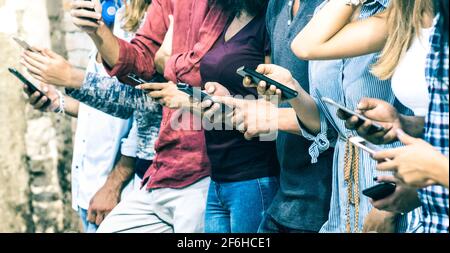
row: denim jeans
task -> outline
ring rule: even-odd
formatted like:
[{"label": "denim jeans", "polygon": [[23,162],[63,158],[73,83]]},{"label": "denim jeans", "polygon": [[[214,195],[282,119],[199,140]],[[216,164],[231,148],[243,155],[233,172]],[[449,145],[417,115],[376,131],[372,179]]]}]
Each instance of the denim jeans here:
[{"label": "denim jeans", "polygon": [[78,210],[79,215],[82,222],[84,233],[96,233],[98,227],[96,224],[92,223],[90,223],[87,219],[87,210],[84,209],[79,207]]},{"label": "denim jeans", "polygon": [[279,185],[278,179],[274,177],[266,177],[253,180],[228,183],[220,183],[211,181],[208,196],[205,218],[205,233],[256,233],[266,211],[269,207],[278,189]]}]

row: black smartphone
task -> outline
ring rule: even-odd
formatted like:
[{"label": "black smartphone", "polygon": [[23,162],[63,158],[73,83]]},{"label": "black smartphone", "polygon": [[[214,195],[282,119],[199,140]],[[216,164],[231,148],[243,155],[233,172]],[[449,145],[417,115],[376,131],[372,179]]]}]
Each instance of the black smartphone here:
[{"label": "black smartphone", "polygon": [[130,80],[131,80],[137,85],[143,84],[146,83],[162,83],[167,82],[167,81],[161,74],[157,73],[153,76],[151,80],[147,81],[141,78],[135,74],[133,73],[132,73],[127,76]]},{"label": "black smartphone", "polygon": [[262,81],[265,81],[269,86],[273,85],[282,91],[282,98],[285,99],[289,100],[297,97],[298,96],[298,92],[274,80],[266,76],[259,73],[252,69],[251,69],[244,66],[238,69],[237,72],[240,76],[245,77],[247,76],[251,78],[253,82],[257,84]]},{"label": "black smartphone", "polygon": [[[9,72],[15,76],[21,81],[28,87],[28,91],[32,94],[32,93],[39,92],[40,94],[40,98],[45,96],[46,98],[46,95],[28,80],[19,72],[14,68],[8,68]],[[45,102],[44,106],[46,107],[50,105],[51,102],[49,98],[47,96],[47,102]]]},{"label": "black smartphone", "polygon": [[[370,120],[364,116],[349,109],[337,103],[331,99],[330,98],[322,97],[322,101],[339,109],[346,114],[347,118],[349,118],[353,116],[355,116],[359,119],[358,126],[358,127],[365,123],[364,122]],[[373,122],[369,130],[368,129],[368,134],[372,134],[386,130],[382,126],[374,122]]]},{"label": "black smartphone", "polygon": [[[210,95],[205,92],[202,91],[198,88],[192,87],[191,85],[184,83],[178,83],[177,86],[178,90],[179,90],[187,94],[195,100],[199,102],[202,102],[206,100],[209,100],[214,103],[219,103],[213,99]],[[220,103],[222,112],[227,112],[231,111],[231,108],[224,104]]]},{"label": "black smartphone", "polygon": [[379,200],[383,199],[391,195],[395,192],[396,188],[396,184],[394,183],[389,183],[385,182],[366,189],[362,192],[364,195],[376,201]]}]

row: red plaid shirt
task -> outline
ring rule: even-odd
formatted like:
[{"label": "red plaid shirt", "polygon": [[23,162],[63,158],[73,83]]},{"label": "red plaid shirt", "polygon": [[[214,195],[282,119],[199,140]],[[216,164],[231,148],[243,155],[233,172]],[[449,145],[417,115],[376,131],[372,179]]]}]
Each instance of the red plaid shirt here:
[{"label": "red plaid shirt", "polygon": [[[217,7],[210,7],[207,0],[154,0],[149,8],[146,22],[131,43],[118,39],[120,46],[119,61],[108,73],[113,76],[125,77],[132,72],[149,81],[155,72],[154,56],[163,41],[169,25],[168,15],[174,15],[173,55],[167,63],[164,74],[166,79],[175,82],[184,82],[196,86],[201,86],[201,78],[199,68],[200,60],[212,47],[223,31],[228,17]],[[159,138],[155,147],[157,154],[151,166],[144,177],[144,182],[150,178],[147,189],[170,188],[180,189],[190,185],[210,175],[210,164],[207,155],[203,130],[173,130],[170,123],[174,115],[174,110],[164,108]]]}]

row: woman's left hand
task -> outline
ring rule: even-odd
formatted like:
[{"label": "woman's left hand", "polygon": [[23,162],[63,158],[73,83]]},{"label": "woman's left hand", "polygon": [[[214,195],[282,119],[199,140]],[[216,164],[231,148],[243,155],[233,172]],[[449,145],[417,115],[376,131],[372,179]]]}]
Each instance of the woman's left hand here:
[{"label": "woman's left hand", "polygon": [[186,93],[179,91],[176,85],[172,81],[167,83],[148,83],[137,86],[136,88],[147,91],[149,96],[157,101],[162,105],[167,107],[171,109],[190,108],[192,104],[190,97]]},{"label": "woman's left hand", "polygon": [[[374,159],[385,162],[379,163],[377,169],[381,171],[391,171],[395,172],[396,177],[403,181],[410,186],[422,188],[439,183],[448,185],[448,177],[449,173],[448,158],[440,153],[428,143],[421,139],[414,138],[405,134],[402,130],[397,130],[399,140],[407,146],[379,152],[375,154]],[[390,159],[390,161],[385,161],[386,159]]]}]

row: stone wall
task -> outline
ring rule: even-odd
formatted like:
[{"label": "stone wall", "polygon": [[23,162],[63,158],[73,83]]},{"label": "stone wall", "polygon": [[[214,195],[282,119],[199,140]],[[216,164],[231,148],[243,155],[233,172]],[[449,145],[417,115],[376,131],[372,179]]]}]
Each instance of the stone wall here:
[{"label": "stone wall", "polygon": [[76,213],[71,209],[70,180],[70,170],[72,151],[72,142],[74,121],[70,118],[49,113],[37,112],[27,105],[21,90],[20,83],[7,71],[7,67],[13,66],[24,72],[17,63],[22,50],[11,40],[11,35],[17,35],[32,44],[49,47],[58,53],[68,57],[75,66],[82,68],[86,66],[88,54],[92,45],[84,34],[80,33],[71,23],[67,12],[69,0],[0,0],[0,54],[2,58],[0,65],[0,215],[0,232],[75,232],[80,231],[80,225]]}]

